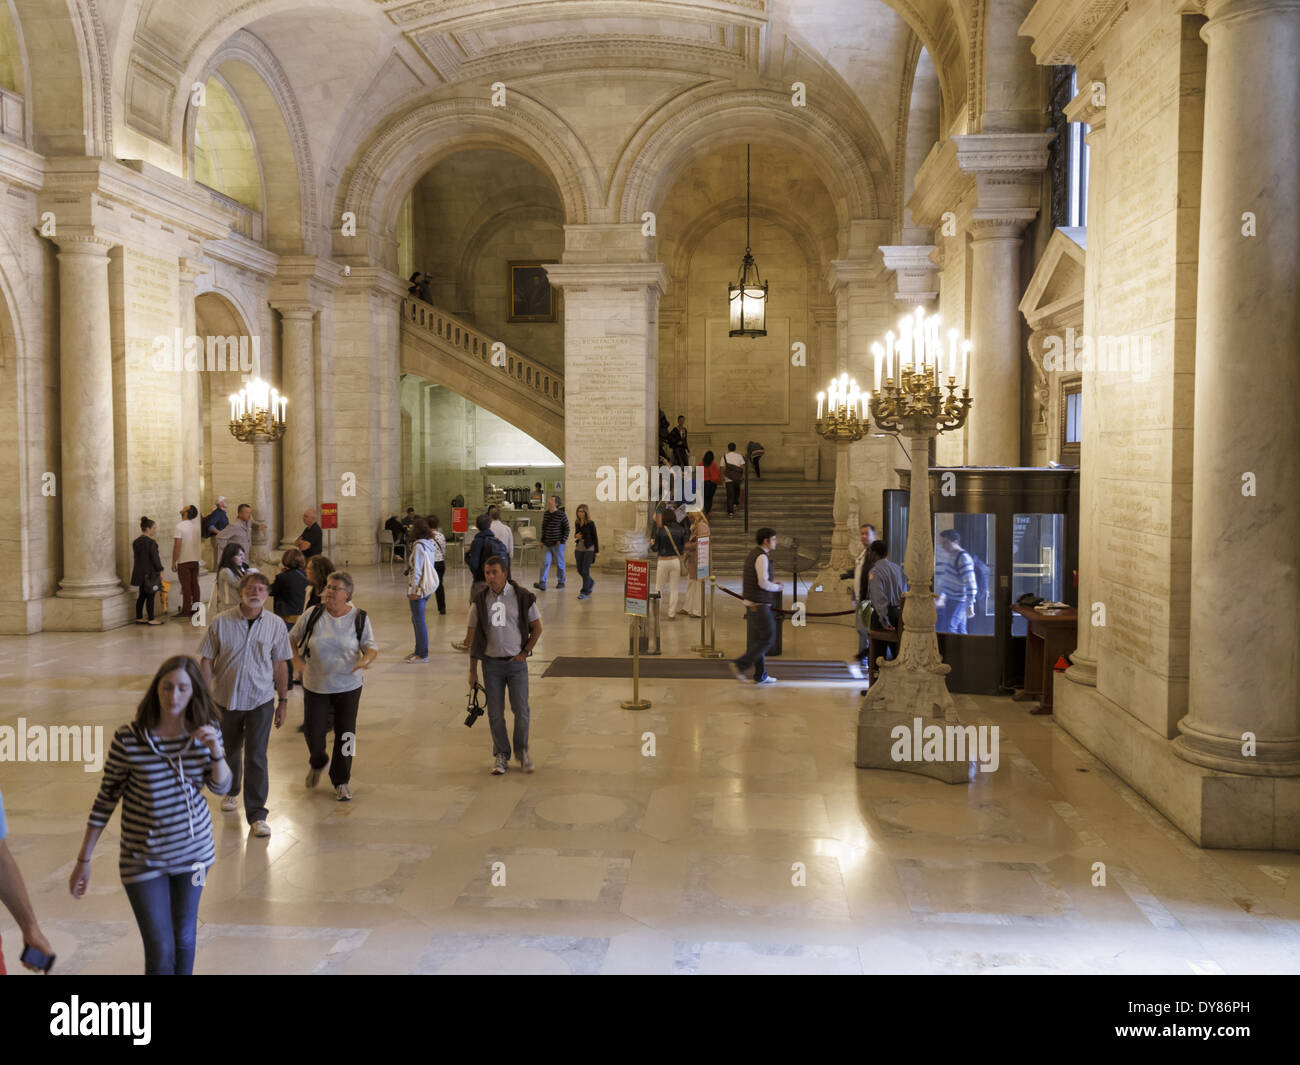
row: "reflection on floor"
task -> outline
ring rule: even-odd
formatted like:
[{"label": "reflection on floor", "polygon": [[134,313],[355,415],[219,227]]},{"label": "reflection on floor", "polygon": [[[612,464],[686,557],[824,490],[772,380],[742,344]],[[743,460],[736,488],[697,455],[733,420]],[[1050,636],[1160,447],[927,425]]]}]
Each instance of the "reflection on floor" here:
[{"label": "reflection on floor", "polygon": [[[403,664],[412,643],[404,586],[385,567],[356,569],[359,601],[372,617],[384,654],[365,679],[351,804],[338,804],[326,784],[307,792],[303,740],[289,725],[272,737],[271,839],[251,839],[241,818],[212,806],[219,855],[202,897],[197,971],[205,973],[429,973],[1300,972],[1300,855],[1199,850],[1056,726],[1003,699],[957,697],[965,722],[1001,725],[1001,768],[957,787],[902,773],[856,770],[853,764],[858,685],[756,688],[730,680],[648,681],[640,689],[654,706],[638,714],[618,708],[631,692],[627,680],[540,678],[547,661],[559,655],[617,655],[627,650],[619,576],[600,575],[593,600],[578,603],[575,586],[540,594],[546,631],[532,669],[535,774],[491,777],[487,725],[463,726],[466,659],[448,645],[464,633],[464,570],[449,573],[449,617],[430,616],[433,655],[427,665]],[[12,844],[63,972],[132,973],[142,969],[142,949],[116,870],[117,819],[96,852],[90,893],[76,902],[65,887],[98,779],[76,764],[0,764]],[[101,724],[107,733],[131,716],[147,677],[165,656],[198,648],[198,632],[173,621],[162,627],[0,639],[0,723]],[[856,644],[849,617],[785,630],[787,657],[846,659]],[[686,656],[700,638],[697,620],[664,621],[665,653]],[[739,652],[744,621],[734,600],[720,598],[719,646]],[[810,611],[847,606],[839,588],[812,599]],[[0,910],[0,930],[12,954],[17,930]]]}]

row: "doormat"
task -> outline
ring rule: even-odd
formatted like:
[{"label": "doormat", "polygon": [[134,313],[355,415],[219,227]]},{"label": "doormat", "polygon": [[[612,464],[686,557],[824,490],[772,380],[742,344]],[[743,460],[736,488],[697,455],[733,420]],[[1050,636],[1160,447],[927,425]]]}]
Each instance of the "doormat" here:
[{"label": "doormat", "polygon": [[[837,683],[862,685],[865,678],[857,666],[840,661],[790,660],[768,657],[766,664],[768,673],[780,681],[798,684],[816,684]],[[687,679],[736,681],[726,660],[676,659],[653,656],[641,658],[639,676],[647,680]],[[542,676],[549,678],[632,678],[632,657],[598,658],[594,657],[562,656],[553,660]]]}]

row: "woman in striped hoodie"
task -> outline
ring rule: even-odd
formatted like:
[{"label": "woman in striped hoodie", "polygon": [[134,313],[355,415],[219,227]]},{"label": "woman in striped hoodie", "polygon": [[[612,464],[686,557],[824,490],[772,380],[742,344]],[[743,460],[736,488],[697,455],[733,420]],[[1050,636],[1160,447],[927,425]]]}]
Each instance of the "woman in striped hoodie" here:
[{"label": "woman in striped hoodie", "polygon": [[218,712],[194,659],[176,655],[162,663],[139,706],[134,721],[117,729],[105,765],[103,782],[92,809],[81,848],[68,885],[74,898],[82,898],[89,887],[91,854],[119,799],[123,800],[119,871],[144,941],[146,974],[192,974],[194,960],[198,901],[207,873],[216,858],[210,816],[201,788],[205,785],[216,794],[225,794],[231,784],[231,771],[225,760]]}]

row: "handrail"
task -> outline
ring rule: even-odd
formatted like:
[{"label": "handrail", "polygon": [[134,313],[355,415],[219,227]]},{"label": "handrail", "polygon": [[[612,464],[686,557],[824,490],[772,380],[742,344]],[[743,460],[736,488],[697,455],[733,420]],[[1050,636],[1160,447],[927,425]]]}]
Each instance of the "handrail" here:
[{"label": "handrail", "polygon": [[409,297],[402,299],[401,312],[403,321],[497,372],[508,374],[519,386],[537,393],[547,405],[564,412],[564,380],[549,368],[509,347],[504,347],[504,365],[493,365],[492,347],[498,341],[460,319],[421,300]]}]

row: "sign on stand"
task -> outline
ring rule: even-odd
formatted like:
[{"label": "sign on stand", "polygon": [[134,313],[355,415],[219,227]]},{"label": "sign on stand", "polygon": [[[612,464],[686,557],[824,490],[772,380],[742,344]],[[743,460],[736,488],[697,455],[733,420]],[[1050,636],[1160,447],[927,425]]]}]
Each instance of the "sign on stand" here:
[{"label": "sign on stand", "polygon": [[648,616],[649,560],[635,560],[629,559],[626,563],[625,592],[625,614],[643,618]]},{"label": "sign on stand", "polygon": [[464,533],[468,530],[468,508],[453,508],[452,515],[452,528],[453,532]]},{"label": "sign on stand", "polygon": [[320,525],[322,529],[336,529],[338,526],[338,503],[322,503],[320,507]]},{"label": "sign on stand", "polygon": [[697,541],[698,549],[698,557],[696,578],[702,580],[707,578],[710,574],[710,537],[704,536]]}]

